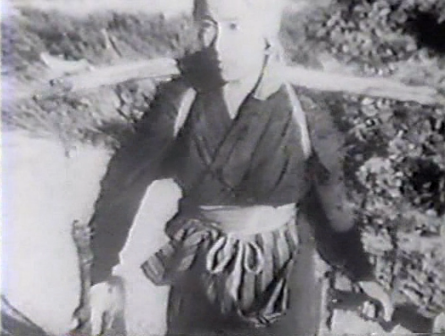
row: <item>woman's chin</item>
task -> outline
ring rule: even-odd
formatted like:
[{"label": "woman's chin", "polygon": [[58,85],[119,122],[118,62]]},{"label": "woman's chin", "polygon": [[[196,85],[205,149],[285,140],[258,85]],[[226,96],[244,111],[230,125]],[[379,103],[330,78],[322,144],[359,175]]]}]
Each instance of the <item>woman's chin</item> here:
[{"label": "woman's chin", "polygon": [[225,83],[236,82],[241,80],[246,76],[240,72],[236,71],[232,71],[221,69],[219,71],[220,77],[223,81]]}]

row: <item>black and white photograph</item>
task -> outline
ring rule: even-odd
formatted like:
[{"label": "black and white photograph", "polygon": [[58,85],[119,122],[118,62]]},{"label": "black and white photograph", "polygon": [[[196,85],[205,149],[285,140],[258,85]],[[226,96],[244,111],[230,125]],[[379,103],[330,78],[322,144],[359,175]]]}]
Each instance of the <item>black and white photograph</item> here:
[{"label": "black and white photograph", "polygon": [[1,336],[334,336],[445,335],[445,0],[5,0],[1,2],[1,226]]}]

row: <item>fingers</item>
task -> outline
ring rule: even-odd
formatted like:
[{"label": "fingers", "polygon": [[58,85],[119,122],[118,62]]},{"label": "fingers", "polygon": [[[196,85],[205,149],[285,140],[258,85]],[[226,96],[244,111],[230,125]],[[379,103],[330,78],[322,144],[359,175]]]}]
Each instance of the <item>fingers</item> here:
[{"label": "fingers", "polygon": [[94,336],[98,336],[103,335],[106,331],[111,329],[116,316],[111,312],[92,311],[91,318],[91,334]]},{"label": "fingers", "polygon": [[95,336],[98,335],[102,335],[105,330],[104,329],[104,320],[103,322],[104,313],[103,311],[96,309],[93,308],[91,312],[91,334]]},{"label": "fingers", "polygon": [[383,288],[378,284],[374,282],[365,282],[360,284],[360,286],[365,293],[371,298],[377,301],[381,304],[383,311],[383,319],[388,322],[391,321],[394,310],[394,307],[389,296]]},{"label": "fingers", "polygon": [[73,316],[71,320],[69,329],[71,330],[75,330],[79,328],[81,323],[80,320],[77,316]]},{"label": "fingers", "polygon": [[85,334],[89,327],[90,317],[90,311],[88,306],[83,304],[80,304],[75,310],[72,316],[72,318],[70,324],[70,335],[81,335]]},{"label": "fingers", "polygon": [[104,333],[105,325],[105,321],[104,321],[106,313],[112,308],[111,291],[111,286],[107,283],[101,283],[92,287],[90,293],[91,314],[90,318],[91,324],[91,331],[92,335],[100,335]]},{"label": "fingers", "polygon": [[111,329],[113,323],[117,315],[123,310],[124,300],[123,287],[119,284],[115,283],[111,282],[101,283],[96,285],[91,288],[90,294],[91,316],[91,331],[94,336],[103,334],[106,330]]},{"label": "fingers", "polygon": [[378,316],[377,308],[376,305],[369,301],[366,301],[363,305],[361,309],[361,313],[368,318],[372,319],[376,319]]},{"label": "fingers", "polygon": [[394,310],[394,307],[389,298],[389,297],[385,298],[382,298],[380,301],[383,307],[383,317],[386,322],[391,321]]},{"label": "fingers", "polygon": [[391,321],[394,309],[394,307],[389,296],[383,289],[379,288],[379,290],[377,290],[373,293],[372,298],[378,301],[381,306],[381,310],[382,311],[377,314],[381,314],[381,317],[387,322]]}]

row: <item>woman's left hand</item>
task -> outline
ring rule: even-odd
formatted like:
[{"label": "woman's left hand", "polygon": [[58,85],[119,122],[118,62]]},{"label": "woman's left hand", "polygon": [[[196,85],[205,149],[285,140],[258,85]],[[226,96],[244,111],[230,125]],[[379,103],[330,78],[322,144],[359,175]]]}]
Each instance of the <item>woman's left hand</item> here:
[{"label": "woman's left hand", "polygon": [[[394,310],[393,304],[389,295],[386,291],[381,285],[376,282],[372,281],[365,281],[363,282],[359,282],[359,286],[363,291],[366,294],[371,298],[377,301],[382,305],[383,311],[383,317],[386,322],[391,321]],[[365,314],[367,314],[367,311],[372,310],[372,303],[364,306]]]}]

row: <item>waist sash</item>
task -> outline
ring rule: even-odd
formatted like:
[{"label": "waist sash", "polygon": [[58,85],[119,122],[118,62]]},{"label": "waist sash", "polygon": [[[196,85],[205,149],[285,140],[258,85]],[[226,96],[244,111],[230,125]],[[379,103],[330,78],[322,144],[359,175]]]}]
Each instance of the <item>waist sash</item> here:
[{"label": "waist sash", "polygon": [[248,235],[253,235],[276,230],[285,225],[296,216],[296,204],[288,204],[279,207],[267,206],[251,206],[247,207],[229,206],[203,206],[199,207],[199,212],[202,217],[211,227],[221,231],[226,234],[239,236]]},{"label": "waist sash", "polygon": [[[181,273],[191,268],[198,254],[205,258],[203,272],[215,279],[221,276],[223,280],[217,281],[215,289],[208,292],[209,299],[218,301],[223,314],[234,312],[242,319],[259,325],[268,324],[283,314],[287,307],[287,289],[286,280],[289,269],[290,262],[298,244],[298,238],[295,226],[296,207],[294,203],[278,207],[266,206],[240,207],[229,206],[213,207],[199,207],[182,212],[170,224],[176,228],[169,227],[171,241],[143,264],[142,269],[147,277],[157,285],[172,284]],[[268,291],[262,293],[265,305],[257,310],[249,312],[255,298],[241,294],[253,292],[243,280],[247,276],[256,276]],[[263,244],[257,241],[258,234],[262,238]]]}]

